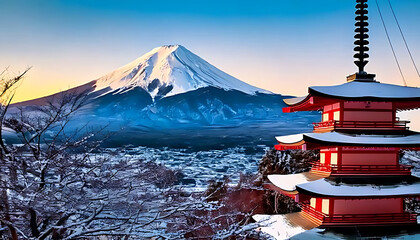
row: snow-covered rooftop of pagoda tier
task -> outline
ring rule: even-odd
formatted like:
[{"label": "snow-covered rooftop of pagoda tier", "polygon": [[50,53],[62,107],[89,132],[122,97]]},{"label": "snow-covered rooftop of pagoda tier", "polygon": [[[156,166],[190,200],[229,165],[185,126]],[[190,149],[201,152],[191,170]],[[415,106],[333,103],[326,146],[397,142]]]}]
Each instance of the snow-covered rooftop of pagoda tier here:
[{"label": "snow-covered rooftop of pagoda tier", "polygon": [[371,196],[393,196],[420,195],[420,179],[417,178],[417,181],[409,183],[399,183],[392,185],[385,185],[363,184],[355,184],[337,183],[330,180],[322,179],[315,181],[307,183],[297,185],[297,189],[300,193],[307,192],[319,195],[326,196],[354,197]]},{"label": "snow-covered rooftop of pagoda tier", "polygon": [[378,82],[366,82],[352,81],[340,85],[332,86],[317,86],[309,87],[309,93],[315,94],[319,93],[323,95],[348,98],[386,98],[401,99],[416,98],[420,98],[420,88],[414,87],[408,87],[396,85],[380,83]]},{"label": "snow-covered rooftop of pagoda tier", "polygon": [[275,137],[278,142],[281,143],[288,144],[292,144],[300,142],[304,140],[304,134],[292,134],[294,135],[289,135],[279,136]]},{"label": "snow-covered rooftop of pagoda tier", "polygon": [[409,135],[374,135],[354,134],[350,134],[334,132],[328,132],[326,133],[309,133],[280,136],[276,137],[276,139],[279,143],[286,144],[295,144],[303,141],[308,142],[316,142],[337,144],[360,145],[367,145],[398,146],[407,146],[420,145],[420,134],[411,131]]},{"label": "snow-covered rooftop of pagoda tier", "polygon": [[340,85],[330,86],[313,86],[308,88],[309,95],[301,97],[299,97],[284,99],[284,102],[289,105],[295,105],[300,103],[305,100],[312,95],[322,96],[338,98],[352,99],[356,100],[361,99],[369,99],[373,100],[377,99],[406,100],[420,100],[420,88],[416,87],[408,87],[377,82],[368,82],[352,81]]},{"label": "snow-covered rooftop of pagoda tier", "polygon": [[327,177],[327,175],[318,174],[313,172],[305,172],[303,173],[291,174],[285,175],[281,175],[277,174],[273,175],[269,175],[267,176],[270,182],[281,189],[287,191],[295,191],[296,189],[296,185],[305,183],[317,180],[323,178]]},{"label": "snow-covered rooftop of pagoda tier", "polygon": [[[302,216],[300,212],[293,213],[278,215],[255,215],[251,217],[262,227],[256,229],[262,232],[269,235],[274,239],[282,240],[283,239],[288,239],[296,235],[319,226],[319,224],[316,224]],[[304,226],[300,225],[304,222]]]},{"label": "snow-covered rooftop of pagoda tier", "polygon": [[298,97],[283,99],[284,102],[288,105],[293,105],[298,103],[301,102],[307,98],[307,96],[301,96],[303,97]]}]

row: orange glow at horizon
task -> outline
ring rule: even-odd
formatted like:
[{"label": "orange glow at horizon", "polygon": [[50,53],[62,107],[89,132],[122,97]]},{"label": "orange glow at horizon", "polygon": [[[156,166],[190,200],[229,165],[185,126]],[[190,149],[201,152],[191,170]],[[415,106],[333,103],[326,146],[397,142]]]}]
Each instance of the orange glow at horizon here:
[{"label": "orange glow at horizon", "polygon": [[[255,86],[280,94],[287,95],[302,96],[306,94],[308,86],[323,85],[337,85],[345,82],[346,76],[352,73],[351,71],[346,71],[344,67],[338,66],[327,72],[320,69],[317,65],[287,64],[288,63],[280,64],[285,60],[278,59],[278,63],[273,64],[272,60],[268,60],[259,64],[253,62],[248,66],[244,66],[244,61],[240,62],[230,61],[226,58],[221,58],[217,59],[213,56],[214,61],[209,62],[227,73],[243,81]],[[13,103],[29,100],[46,96],[75,87],[96,79],[104,75],[129,62],[134,59],[129,59],[124,63],[116,64],[113,62],[106,61],[102,64],[85,64],[75,61],[72,66],[61,67],[54,65],[49,69],[35,66],[30,69],[20,84],[15,93]],[[397,72],[388,70],[376,75],[379,82],[402,85],[401,77]],[[414,72],[410,72],[410,74],[406,74],[407,83],[411,86],[420,86],[416,82],[417,77]],[[10,70],[9,75],[15,76],[29,67],[21,65],[19,69],[14,68]],[[258,56],[248,56],[249,58],[254,59]]]}]

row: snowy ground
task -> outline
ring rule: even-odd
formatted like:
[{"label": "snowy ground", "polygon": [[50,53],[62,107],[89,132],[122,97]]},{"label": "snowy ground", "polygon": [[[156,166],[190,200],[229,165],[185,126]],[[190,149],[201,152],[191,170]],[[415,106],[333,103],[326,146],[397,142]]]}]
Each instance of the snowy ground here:
[{"label": "snowy ground", "polygon": [[207,186],[209,180],[216,179],[222,179],[227,175],[233,185],[239,181],[240,173],[249,174],[256,174],[258,170],[258,165],[268,146],[261,145],[256,148],[251,150],[243,148],[230,148],[219,150],[193,151],[184,149],[156,148],[140,147],[124,149],[107,149],[109,153],[115,154],[115,157],[124,157],[148,160],[163,164],[168,167],[174,170],[180,170],[183,176],[180,182],[187,189],[194,190],[204,190]]},{"label": "snowy ground", "polygon": [[[258,165],[265,152],[269,147],[265,145],[259,145],[252,149],[241,147],[221,149],[219,150],[195,150],[167,148],[134,147],[130,148],[107,148],[105,153],[113,155],[113,158],[120,158],[125,157],[133,159],[139,159],[156,162],[164,165],[173,170],[180,170],[183,175],[180,182],[185,188],[192,190],[202,190],[206,188],[209,180],[218,179],[220,180],[227,176],[232,184],[237,184],[241,173],[248,174],[256,174],[258,171]],[[420,177],[420,153],[415,151],[407,151],[401,161],[402,164],[413,165],[412,174]]]}]

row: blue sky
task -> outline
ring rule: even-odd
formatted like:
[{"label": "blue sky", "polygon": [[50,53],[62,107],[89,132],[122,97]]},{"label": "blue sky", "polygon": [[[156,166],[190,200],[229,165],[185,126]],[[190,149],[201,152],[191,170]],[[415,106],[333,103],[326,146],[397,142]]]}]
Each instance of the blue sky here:
[{"label": "blue sky", "polygon": [[[0,69],[8,67],[13,72],[23,71],[28,65],[33,67],[17,92],[16,100],[24,100],[49,94],[93,80],[129,62],[156,47],[167,44],[180,44],[226,72],[253,85],[279,93],[303,95],[309,85],[341,84],[347,75],[356,71],[353,61],[354,0],[296,1],[184,1],[84,0],[0,0],[0,24],[2,32],[0,36]],[[397,84],[403,84],[383,31],[374,1],[370,0],[371,44],[371,62],[367,67],[367,71],[377,73],[379,81]],[[420,62],[420,14],[420,0],[392,1],[415,58]],[[379,0],[406,77],[410,86],[420,86],[420,80],[416,76],[389,10],[386,0]]]}]

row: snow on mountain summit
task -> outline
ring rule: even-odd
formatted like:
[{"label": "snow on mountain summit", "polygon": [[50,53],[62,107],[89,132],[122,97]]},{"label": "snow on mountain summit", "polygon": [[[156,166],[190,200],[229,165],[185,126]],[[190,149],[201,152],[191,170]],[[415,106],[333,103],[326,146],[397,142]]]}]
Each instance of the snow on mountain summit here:
[{"label": "snow on mountain summit", "polygon": [[218,69],[184,47],[180,45],[168,45],[156,48],[141,57],[126,65],[96,80],[96,85],[95,90],[108,89],[117,92],[125,92],[136,87],[140,87],[147,91],[154,98],[174,95],[210,86],[220,88],[226,90],[237,90],[248,94],[265,93],[270,93],[270,92],[250,85],[237,79]]}]

